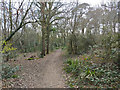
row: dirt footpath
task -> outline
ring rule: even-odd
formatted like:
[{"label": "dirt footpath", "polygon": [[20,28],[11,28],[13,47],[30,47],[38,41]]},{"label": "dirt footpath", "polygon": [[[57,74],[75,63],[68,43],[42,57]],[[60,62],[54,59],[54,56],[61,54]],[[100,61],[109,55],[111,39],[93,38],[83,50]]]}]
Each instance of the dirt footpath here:
[{"label": "dirt footpath", "polygon": [[17,62],[23,66],[23,70],[20,73],[20,77],[22,78],[18,81],[14,82],[14,87],[17,88],[64,88],[65,86],[65,81],[63,77],[63,73],[61,72],[63,72],[62,67],[63,69],[63,62],[61,54],[62,54],[62,50],[60,48],[59,50],[55,50],[57,51],[51,53],[43,58],[36,60],[30,60],[32,61],[26,60],[20,60]]}]

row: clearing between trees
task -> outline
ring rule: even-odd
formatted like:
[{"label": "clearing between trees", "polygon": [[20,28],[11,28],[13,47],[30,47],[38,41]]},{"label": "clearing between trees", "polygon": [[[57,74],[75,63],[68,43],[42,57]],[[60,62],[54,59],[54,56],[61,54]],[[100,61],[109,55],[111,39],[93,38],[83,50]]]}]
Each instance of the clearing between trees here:
[{"label": "clearing between trees", "polygon": [[10,81],[13,82],[12,87],[17,88],[64,88],[65,86],[65,81],[63,77],[62,67],[63,63],[62,58],[62,50],[60,49],[57,50],[51,53],[43,58],[42,58],[35,60],[25,60],[26,57],[22,57],[22,58],[23,59],[13,62],[17,64],[17,63],[22,65],[23,67],[23,68],[20,73],[19,71],[20,77],[20,79],[18,80]]}]

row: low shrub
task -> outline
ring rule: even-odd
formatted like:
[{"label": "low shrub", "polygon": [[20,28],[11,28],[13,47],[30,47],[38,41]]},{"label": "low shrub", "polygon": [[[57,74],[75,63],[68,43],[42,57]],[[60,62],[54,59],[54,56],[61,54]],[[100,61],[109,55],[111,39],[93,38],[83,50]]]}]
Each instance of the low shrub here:
[{"label": "low shrub", "polygon": [[109,64],[97,64],[85,61],[86,60],[79,60],[67,59],[69,60],[65,61],[65,66],[64,70],[71,75],[69,79],[69,82],[68,82],[71,88],[72,87],[81,87],[81,85],[87,86],[102,87],[120,88],[120,84],[119,86],[120,80],[120,73],[118,67],[116,65],[108,63]]},{"label": "low shrub", "polygon": [[89,47],[94,45],[93,38],[93,37],[82,35],[78,35],[74,34],[76,35],[70,35],[68,39],[69,41],[67,48],[67,49],[70,55],[71,54],[83,54],[87,52],[89,51],[87,50],[91,49]]},{"label": "low shrub", "polygon": [[20,71],[20,66],[11,67],[9,64],[3,64],[2,67],[2,72],[1,73],[2,79],[14,78],[18,75],[15,75],[15,71],[16,73],[19,69]]},{"label": "low shrub", "polygon": [[[98,43],[92,47],[89,48],[91,48],[90,53],[94,56],[96,56],[100,58],[103,58],[103,61],[107,62],[111,61],[116,63],[119,64],[119,59],[120,61],[119,56],[120,50],[119,49],[119,45],[118,34],[117,33],[115,34],[109,33],[108,35],[104,35],[100,36],[100,39],[98,39],[99,43]],[[120,65],[118,65],[119,67],[120,69]]]}]

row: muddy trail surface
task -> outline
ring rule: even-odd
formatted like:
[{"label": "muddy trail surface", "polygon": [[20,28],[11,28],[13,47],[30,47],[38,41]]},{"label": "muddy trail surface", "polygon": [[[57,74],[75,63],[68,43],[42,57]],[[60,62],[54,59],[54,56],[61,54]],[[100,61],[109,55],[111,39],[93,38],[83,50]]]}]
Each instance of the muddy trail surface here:
[{"label": "muddy trail surface", "polygon": [[23,69],[19,72],[20,78],[19,80],[13,81],[13,87],[16,88],[62,88],[66,87],[65,81],[63,77],[63,65],[62,50],[60,49],[58,50],[57,50],[49,54],[43,58],[42,58],[35,60],[25,60],[25,58],[17,61],[16,63],[21,64],[23,67]]}]

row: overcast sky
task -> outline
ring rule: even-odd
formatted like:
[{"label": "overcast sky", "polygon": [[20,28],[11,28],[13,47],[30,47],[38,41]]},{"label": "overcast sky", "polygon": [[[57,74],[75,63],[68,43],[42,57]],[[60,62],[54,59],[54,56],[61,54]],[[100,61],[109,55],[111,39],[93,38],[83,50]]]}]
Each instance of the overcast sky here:
[{"label": "overcast sky", "polygon": [[[93,6],[96,6],[101,4],[102,2],[102,4],[105,3],[112,1],[120,1],[120,0],[77,0],[82,3],[88,3]],[[76,0],[61,0],[63,2],[73,2],[78,1]],[[23,0],[11,0],[13,2],[19,2],[20,1],[21,2]],[[51,1],[49,0],[36,0],[39,1]],[[29,1],[29,0],[25,0],[25,2],[28,1]],[[9,1],[10,0],[5,0],[5,1]],[[55,1],[59,1],[60,0],[55,0]],[[1,1],[3,0],[0,0]],[[33,0],[30,0],[31,1]]]},{"label": "overcast sky", "polygon": [[[80,2],[83,3],[88,3],[93,6],[95,6],[106,3],[112,1],[120,1],[120,0],[78,0]],[[67,2],[72,2],[77,1],[77,0],[62,0],[60,1]]]}]

